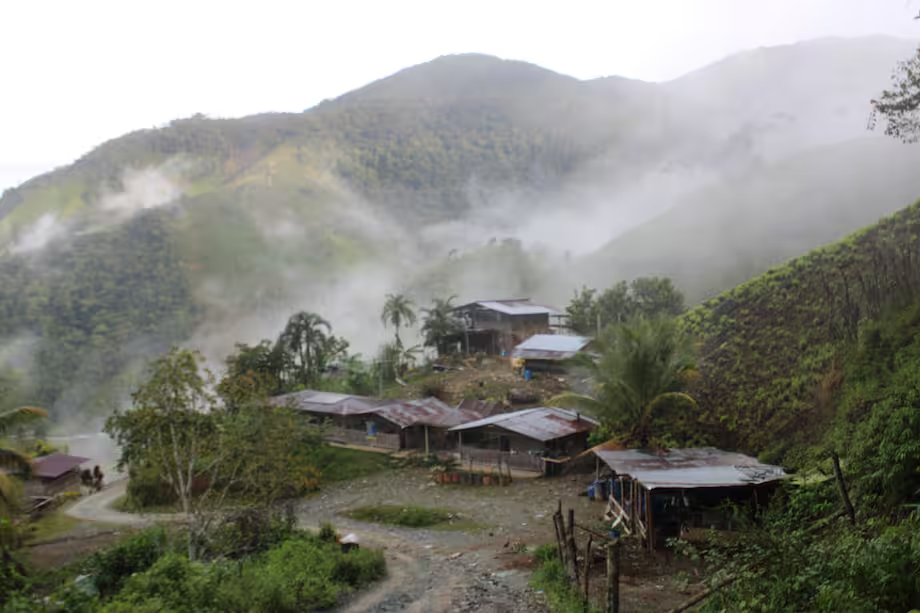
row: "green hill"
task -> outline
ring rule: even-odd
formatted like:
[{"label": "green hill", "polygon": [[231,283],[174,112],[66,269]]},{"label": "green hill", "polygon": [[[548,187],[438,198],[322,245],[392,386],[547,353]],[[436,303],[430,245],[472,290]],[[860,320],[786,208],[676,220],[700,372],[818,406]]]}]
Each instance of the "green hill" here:
[{"label": "green hill", "polygon": [[684,316],[688,329],[701,338],[701,378],[695,390],[702,403],[701,423],[711,429],[721,444],[758,452],[768,448],[773,456],[794,448],[798,452],[821,441],[835,415],[834,396],[843,381],[845,365],[858,348],[868,322],[883,320],[915,301],[920,293],[920,268],[915,265],[920,254],[920,202],[838,242],[792,260],[706,302]]},{"label": "green hill", "polygon": [[[236,341],[254,342],[275,335],[290,312],[306,308],[322,312],[358,351],[372,351],[385,336],[377,317],[384,292],[409,287],[422,302],[432,293],[459,293],[464,299],[511,293],[568,293],[573,282],[553,256],[526,251],[525,222],[560,213],[580,217],[584,193],[611,195],[611,234],[640,207],[615,196],[637,179],[680,166],[719,180],[742,168],[756,173],[764,142],[801,128],[796,122],[750,130],[751,122],[778,112],[796,113],[795,104],[786,109],[783,93],[809,82],[801,70],[753,72],[752,82],[775,94],[776,104],[764,108],[743,97],[723,116],[724,99],[709,99],[679,82],[658,85],[614,78],[581,81],[525,63],[469,54],[437,58],[300,113],[267,114],[237,119],[186,118],[157,129],[141,130],[102,144],[74,163],[5,191],[0,200],[0,331],[7,347],[28,347],[28,355],[3,360],[30,374],[24,398],[63,413],[104,413],[128,391],[134,366],[170,342],[193,342],[215,359],[226,355]],[[860,72],[836,75],[831,93],[812,92],[813,101],[799,120],[821,127],[814,139],[806,130],[782,151],[806,151],[817,143],[852,138],[852,123],[825,122],[842,99],[863,98],[865,73],[888,74],[897,43],[860,43]],[[812,47],[763,51],[765,65],[770,57],[809,56]],[[734,79],[734,71],[715,66],[706,73],[707,84]],[[455,223],[462,245],[432,230]],[[494,228],[486,214],[498,211],[512,224]],[[838,226],[843,233],[867,222],[857,215]],[[625,269],[611,266],[599,286],[616,280]],[[848,49],[847,41],[820,46],[822,54]],[[869,176],[862,196],[873,202],[875,184]],[[811,208],[814,194],[802,193],[798,205]],[[814,248],[811,234],[796,249]],[[807,223],[825,225],[813,214]]]}]

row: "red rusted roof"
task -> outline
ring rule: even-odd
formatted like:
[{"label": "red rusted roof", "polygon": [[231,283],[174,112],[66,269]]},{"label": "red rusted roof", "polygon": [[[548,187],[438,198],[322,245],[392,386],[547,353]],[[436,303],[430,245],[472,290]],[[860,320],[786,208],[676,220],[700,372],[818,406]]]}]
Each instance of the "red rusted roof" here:
[{"label": "red rusted roof", "polygon": [[434,397],[430,397],[423,400],[395,401],[391,404],[375,409],[372,414],[378,415],[404,428],[416,425],[424,425],[436,427],[451,427],[481,418],[481,414],[466,410],[451,407]]},{"label": "red rusted roof", "polygon": [[89,461],[88,458],[56,453],[50,455],[37,458],[33,460],[33,466],[32,473],[33,477],[48,479],[55,479]]},{"label": "red rusted roof", "polygon": [[575,411],[554,407],[539,407],[514,412],[495,415],[451,428],[452,432],[490,426],[499,427],[539,441],[548,441],[578,433],[591,431],[598,425],[596,421]]}]

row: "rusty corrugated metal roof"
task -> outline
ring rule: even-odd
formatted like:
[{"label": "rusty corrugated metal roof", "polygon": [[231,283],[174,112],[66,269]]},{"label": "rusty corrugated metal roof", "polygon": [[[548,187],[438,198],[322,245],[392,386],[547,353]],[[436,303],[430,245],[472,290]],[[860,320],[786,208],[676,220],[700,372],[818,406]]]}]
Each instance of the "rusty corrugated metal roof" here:
[{"label": "rusty corrugated metal roof", "polygon": [[390,404],[375,409],[372,413],[390,421],[404,428],[416,425],[424,425],[436,427],[446,427],[455,426],[481,417],[481,415],[451,407],[433,396],[422,400],[394,401]]},{"label": "rusty corrugated metal roof", "polygon": [[73,456],[66,454],[56,453],[36,458],[33,461],[32,476],[47,479],[55,479],[89,461],[89,458]]},{"label": "rusty corrugated metal roof", "polygon": [[377,415],[403,428],[415,425],[427,425],[437,427],[447,427],[482,418],[482,413],[465,408],[454,408],[433,397],[420,400],[383,399],[310,390],[274,397],[272,404],[278,406],[290,405],[297,410],[332,416],[363,415]]},{"label": "rusty corrugated metal roof", "polygon": [[588,338],[577,336],[546,334],[536,334],[514,348],[512,352],[512,357],[522,359],[536,359],[559,360],[572,358],[585,348],[592,340]]},{"label": "rusty corrugated metal roof", "polygon": [[724,487],[754,485],[782,479],[787,475],[781,467],[763,464],[754,458],[740,453],[724,451],[714,448],[693,448],[689,449],[674,449],[658,453],[640,450],[612,450],[598,449],[593,452],[618,475],[627,476],[642,483],[647,489],[688,489],[706,487]]},{"label": "rusty corrugated metal roof", "polygon": [[554,407],[539,407],[513,412],[496,415],[450,428],[451,431],[459,431],[483,427],[493,426],[508,430],[539,441],[547,441],[582,432],[588,432],[594,429],[598,424],[595,420],[571,410]]}]

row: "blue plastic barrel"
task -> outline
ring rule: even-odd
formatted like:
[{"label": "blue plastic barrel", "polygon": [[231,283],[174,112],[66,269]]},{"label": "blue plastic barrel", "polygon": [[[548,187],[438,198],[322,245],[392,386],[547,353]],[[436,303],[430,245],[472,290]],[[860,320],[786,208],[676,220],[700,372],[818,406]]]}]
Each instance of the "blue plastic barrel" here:
[{"label": "blue plastic barrel", "polygon": [[530,381],[532,378],[532,374],[530,369],[526,369],[524,372],[524,377],[526,381]]},{"label": "blue plastic barrel", "polygon": [[589,499],[594,499],[595,495],[595,484],[593,483],[587,486],[587,494]]}]

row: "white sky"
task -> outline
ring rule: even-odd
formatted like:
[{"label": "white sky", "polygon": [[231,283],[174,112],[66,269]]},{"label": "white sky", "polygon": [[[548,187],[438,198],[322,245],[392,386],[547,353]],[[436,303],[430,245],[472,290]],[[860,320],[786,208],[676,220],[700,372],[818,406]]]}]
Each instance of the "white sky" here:
[{"label": "white sky", "polygon": [[920,9],[920,0],[574,0],[550,3],[543,0],[364,0],[147,0],[0,0],[0,77],[0,190],[18,184],[35,175],[68,163],[108,139],[199,112],[226,118],[268,111],[299,111],[407,67],[448,53],[477,52],[528,61],[583,79],[617,75],[656,81],[670,79],[744,49],[827,36],[892,35],[920,39],[920,23],[911,19]]}]

